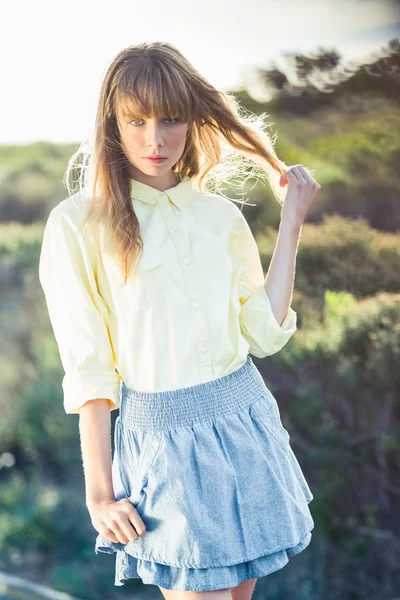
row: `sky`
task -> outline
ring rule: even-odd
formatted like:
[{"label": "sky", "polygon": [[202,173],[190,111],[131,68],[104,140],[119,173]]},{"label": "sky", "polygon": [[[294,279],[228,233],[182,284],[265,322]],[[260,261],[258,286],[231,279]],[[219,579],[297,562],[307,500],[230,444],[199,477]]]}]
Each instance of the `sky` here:
[{"label": "sky", "polygon": [[108,66],[116,54],[127,46],[145,41],[163,40],[174,44],[215,87],[224,90],[250,85],[256,98],[259,91],[254,86],[253,69],[258,66],[266,67],[274,63],[282,65],[284,51],[313,52],[320,48],[337,50],[346,60],[362,60],[386,46],[389,39],[400,38],[400,3],[395,0],[200,0],[150,0],[146,2],[70,0],[66,2],[38,0],[15,1],[3,7],[0,40],[1,76],[0,144],[23,144],[41,140],[79,143],[92,134],[100,85]]}]

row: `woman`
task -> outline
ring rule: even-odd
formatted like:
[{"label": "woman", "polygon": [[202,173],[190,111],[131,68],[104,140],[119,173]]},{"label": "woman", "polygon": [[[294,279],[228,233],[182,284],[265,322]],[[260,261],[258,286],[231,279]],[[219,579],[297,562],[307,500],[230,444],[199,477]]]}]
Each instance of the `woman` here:
[{"label": "woman", "polygon": [[[76,166],[81,170],[80,188],[51,211],[44,232],[39,273],[64,370],[64,407],[67,414],[78,414],[86,485],[86,504],[97,535],[95,552],[115,553],[115,586],[139,576],[144,583],[158,585],[165,598],[251,598],[257,578],[279,569],[309,544],[314,523],[307,504],[314,499],[289,443],[289,434],[281,423],[278,405],[248,354],[263,358],[279,351],[296,331],[297,313],[290,307],[297,247],[303,221],[321,188],[301,164],[289,168],[277,158],[261,117],[245,115],[233,98],[213,88],[170,43],[156,42],[127,47],[118,54],[108,68],[100,92],[93,149],[81,148],[68,167],[68,177]],[[282,207],[277,243],[266,280],[255,240],[241,210],[228,198],[210,189],[232,177],[244,180],[251,176],[265,177]],[[114,432],[115,450],[112,460],[110,449],[110,411],[120,408]]]}]

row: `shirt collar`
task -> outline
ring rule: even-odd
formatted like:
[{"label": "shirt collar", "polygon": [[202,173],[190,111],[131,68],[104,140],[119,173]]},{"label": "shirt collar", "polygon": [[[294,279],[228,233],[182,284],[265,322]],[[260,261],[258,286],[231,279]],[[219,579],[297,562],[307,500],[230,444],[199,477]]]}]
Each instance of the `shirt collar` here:
[{"label": "shirt collar", "polygon": [[191,197],[194,190],[192,179],[186,174],[181,181],[176,185],[163,191],[158,190],[148,185],[131,178],[130,190],[132,199],[141,201],[150,204],[154,204],[159,200],[167,196],[179,210],[182,210]]}]

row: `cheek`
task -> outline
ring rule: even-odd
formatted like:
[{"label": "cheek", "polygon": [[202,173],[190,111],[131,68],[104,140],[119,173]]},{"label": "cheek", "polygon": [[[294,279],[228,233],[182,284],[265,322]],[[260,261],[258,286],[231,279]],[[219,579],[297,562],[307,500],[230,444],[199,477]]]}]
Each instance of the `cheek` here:
[{"label": "cheek", "polygon": [[131,131],[129,135],[125,134],[122,139],[124,144],[127,148],[127,149],[132,151],[133,150],[139,148],[141,144],[143,145],[140,134],[137,132],[133,133]]},{"label": "cheek", "polygon": [[185,145],[186,139],[187,127],[181,127],[175,131],[173,136],[171,139],[172,142],[176,148],[183,148]]}]

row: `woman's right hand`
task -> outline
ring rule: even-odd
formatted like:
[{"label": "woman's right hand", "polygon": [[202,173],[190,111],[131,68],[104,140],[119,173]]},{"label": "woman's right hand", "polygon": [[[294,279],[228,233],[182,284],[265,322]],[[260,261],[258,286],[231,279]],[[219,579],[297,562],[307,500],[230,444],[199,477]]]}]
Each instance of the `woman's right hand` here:
[{"label": "woman's right hand", "polygon": [[143,536],[146,531],[145,525],[136,509],[128,497],[117,500],[109,498],[90,504],[88,508],[91,519],[92,525],[101,536],[113,542],[125,544],[129,541],[135,541],[139,536]]}]

